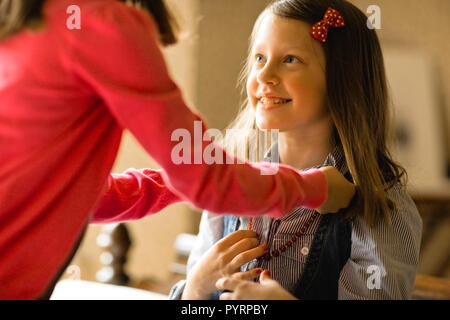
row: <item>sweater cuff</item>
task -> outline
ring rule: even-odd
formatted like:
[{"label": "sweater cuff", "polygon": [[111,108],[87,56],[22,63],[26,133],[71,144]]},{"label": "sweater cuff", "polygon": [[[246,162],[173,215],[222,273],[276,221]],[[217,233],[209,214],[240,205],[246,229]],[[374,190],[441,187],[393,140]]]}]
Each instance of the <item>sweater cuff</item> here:
[{"label": "sweater cuff", "polygon": [[315,209],[324,203],[327,198],[327,182],[326,177],[324,173],[318,169],[310,169],[305,171],[301,171],[300,173],[303,179],[303,189],[305,193],[305,199],[299,200],[298,207],[303,207],[311,209]]}]

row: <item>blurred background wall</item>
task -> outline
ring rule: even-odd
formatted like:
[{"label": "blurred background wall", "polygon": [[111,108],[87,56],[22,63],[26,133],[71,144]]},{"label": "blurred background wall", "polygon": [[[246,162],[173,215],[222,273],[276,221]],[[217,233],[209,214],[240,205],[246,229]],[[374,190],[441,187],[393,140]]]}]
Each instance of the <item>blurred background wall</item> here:
[{"label": "blurred background wall", "polygon": [[[448,157],[450,129],[450,66],[449,62],[450,4],[449,0],[376,0],[352,0],[365,13],[370,5],[378,5],[381,13],[381,28],[378,32],[384,50],[388,51],[392,67],[392,74],[397,75],[396,86],[408,94],[408,87],[417,86],[424,103],[416,108],[423,108],[430,119],[424,127],[421,113],[410,109],[408,121],[398,135],[403,138],[406,129],[411,145],[415,143],[414,137],[424,136],[428,139],[437,139],[438,147],[429,152],[422,150],[422,154],[408,156],[412,166],[426,155],[430,157],[427,162],[435,165],[420,168],[424,173],[417,175],[422,181],[412,181],[418,187],[418,192],[433,194],[448,194]],[[187,103],[200,112],[210,127],[222,129],[233,119],[239,107],[240,95],[236,86],[238,75],[247,52],[248,38],[256,18],[269,1],[265,0],[167,0],[183,30],[182,40],[175,46],[164,50],[171,74],[182,89]],[[184,204],[171,206],[158,214],[137,222],[127,223],[132,241],[125,270],[134,280],[147,279],[164,282],[171,276],[168,265],[175,260],[174,242],[178,233],[196,233],[201,211]],[[450,212],[443,212],[438,222],[441,226],[439,233],[428,247],[418,272],[450,278],[449,258]],[[99,261],[100,249],[95,242],[101,230],[101,226],[91,226],[72,264],[79,266],[82,279],[96,281],[96,272],[103,266]],[[156,167],[156,165],[129,133],[125,133],[118,158],[112,172],[121,172],[128,168]],[[395,70],[397,58],[415,52],[409,65],[405,63],[404,69]],[[414,61],[425,62],[420,74],[415,73]],[[412,75],[425,80],[407,84]],[[428,182],[427,175],[437,176],[438,181]],[[401,159],[402,152],[400,148],[397,154]],[[405,82],[402,88],[402,72]]]}]

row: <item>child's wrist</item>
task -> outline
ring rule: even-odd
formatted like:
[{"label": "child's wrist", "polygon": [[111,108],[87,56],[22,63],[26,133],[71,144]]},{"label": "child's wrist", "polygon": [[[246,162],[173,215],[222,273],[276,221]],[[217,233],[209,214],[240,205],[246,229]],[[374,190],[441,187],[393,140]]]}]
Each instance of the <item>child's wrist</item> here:
[{"label": "child's wrist", "polygon": [[300,172],[303,178],[304,189],[305,193],[305,198],[303,203],[301,206],[312,209],[316,209],[325,203],[328,193],[328,183],[326,174],[322,168],[318,169],[315,168]]}]

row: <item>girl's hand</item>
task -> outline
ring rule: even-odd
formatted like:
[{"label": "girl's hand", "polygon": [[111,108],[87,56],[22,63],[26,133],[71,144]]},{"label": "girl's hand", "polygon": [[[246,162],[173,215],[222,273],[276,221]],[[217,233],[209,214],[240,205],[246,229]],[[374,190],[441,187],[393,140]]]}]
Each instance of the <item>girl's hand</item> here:
[{"label": "girl's hand", "polygon": [[219,279],[216,283],[216,287],[221,290],[229,290],[220,296],[220,300],[296,300],[296,298],[286,290],[276,281],[271,278],[268,270],[265,270],[261,275],[259,283],[252,282],[245,280],[246,276],[239,273],[237,273],[231,276]]},{"label": "girl's hand", "polygon": [[[246,263],[265,254],[268,248],[268,245],[259,245],[259,241],[256,232],[248,230],[239,230],[232,233],[218,242],[205,253],[188,275],[182,298],[190,300],[197,299],[209,299],[211,294],[216,291],[215,284],[218,279],[222,277],[229,276],[240,271],[240,267]],[[262,269],[258,268],[243,273],[247,279],[255,278],[261,273]]]},{"label": "girl's hand", "polygon": [[340,209],[348,207],[352,199],[355,194],[355,185],[348,181],[336,168],[331,166],[319,168],[325,174],[327,182],[327,197],[324,203],[315,210],[322,214],[338,212]]}]

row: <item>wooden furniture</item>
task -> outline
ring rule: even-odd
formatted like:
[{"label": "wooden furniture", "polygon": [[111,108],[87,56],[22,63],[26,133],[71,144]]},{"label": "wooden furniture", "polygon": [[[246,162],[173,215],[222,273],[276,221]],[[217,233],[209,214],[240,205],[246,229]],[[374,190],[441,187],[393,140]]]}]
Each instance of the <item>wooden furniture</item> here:
[{"label": "wooden furniture", "polygon": [[423,275],[417,274],[416,279],[415,286],[412,299],[417,300],[450,300],[450,280],[441,278],[434,277]]},{"label": "wooden furniture", "polygon": [[127,254],[131,244],[131,240],[126,225],[122,223],[113,224],[102,226],[102,231],[97,238],[97,244],[102,248],[102,252],[100,256],[100,260],[104,266],[97,272],[96,277],[99,282],[117,285],[124,285],[128,284],[130,277],[125,272],[125,266],[127,259]]},{"label": "wooden furniture", "polygon": [[421,215],[423,225],[421,249],[419,263],[419,273],[442,278],[450,278],[450,194],[442,194],[440,195],[413,195],[413,199]]}]

